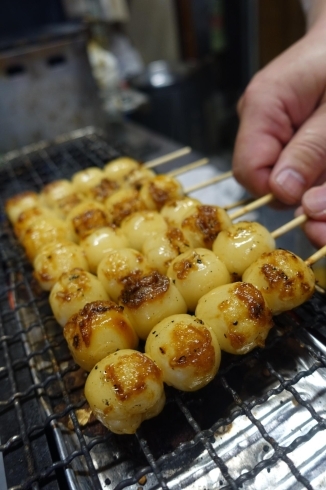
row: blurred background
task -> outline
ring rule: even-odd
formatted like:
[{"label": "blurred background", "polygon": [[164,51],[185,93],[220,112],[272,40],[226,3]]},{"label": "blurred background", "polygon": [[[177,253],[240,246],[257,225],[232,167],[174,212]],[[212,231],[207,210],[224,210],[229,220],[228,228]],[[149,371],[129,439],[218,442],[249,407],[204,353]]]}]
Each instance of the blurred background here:
[{"label": "blurred background", "polygon": [[301,36],[305,30],[305,21],[299,0],[46,0],[1,0],[0,12],[0,152],[8,151],[89,125],[111,128],[128,123],[133,123],[149,129],[182,145],[188,145],[207,156],[231,153],[237,127],[236,102],[252,75]]}]

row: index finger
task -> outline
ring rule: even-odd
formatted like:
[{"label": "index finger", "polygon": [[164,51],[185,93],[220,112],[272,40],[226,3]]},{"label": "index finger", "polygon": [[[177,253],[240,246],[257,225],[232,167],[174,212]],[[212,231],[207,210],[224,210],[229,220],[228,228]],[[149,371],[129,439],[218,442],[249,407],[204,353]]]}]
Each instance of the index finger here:
[{"label": "index finger", "polygon": [[285,145],[291,138],[293,134],[293,128],[290,120],[282,104],[272,92],[265,87],[253,84],[239,101],[238,108],[240,119],[240,123],[235,145],[232,164],[235,178],[255,196],[260,196],[270,192],[269,181],[269,176]]}]

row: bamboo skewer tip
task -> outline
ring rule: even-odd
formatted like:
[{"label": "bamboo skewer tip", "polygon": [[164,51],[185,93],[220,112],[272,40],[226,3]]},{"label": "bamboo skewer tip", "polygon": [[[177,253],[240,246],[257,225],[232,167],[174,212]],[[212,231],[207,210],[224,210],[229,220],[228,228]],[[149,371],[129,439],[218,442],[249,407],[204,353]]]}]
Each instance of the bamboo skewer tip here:
[{"label": "bamboo skewer tip", "polygon": [[166,174],[172,177],[175,177],[182,174],[205,165],[209,162],[209,158],[202,158],[202,159],[194,161],[194,162],[187,164],[181,167],[174,169]]},{"label": "bamboo skewer tip", "polygon": [[325,245],[322,247],[308,258],[308,259],[304,260],[307,265],[312,265],[314,264],[318,261],[326,256],[326,245]]},{"label": "bamboo skewer tip", "polygon": [[178,158],[187,154],[191,152],[192,151],[191,147],[185,147],[178,150],[173,151],[160,157],[158,157],[152,160],[148,161],[144,163],[144,166],[148,168],[153,168]]}]

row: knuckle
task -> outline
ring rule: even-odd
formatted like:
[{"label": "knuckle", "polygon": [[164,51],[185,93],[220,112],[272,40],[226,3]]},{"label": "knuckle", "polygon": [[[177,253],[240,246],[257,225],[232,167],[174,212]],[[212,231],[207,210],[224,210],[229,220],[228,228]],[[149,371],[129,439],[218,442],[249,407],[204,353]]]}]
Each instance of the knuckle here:
[{"label": "knuckle", "polygon": [[303,138],[302,138],[296,142],[296,153],[301,156],[301,161],[308,167],[310,167],[313,161],[314,166],[321,169],[325,168],[326,162],[326,141],[324,137],[315,132],[310,131],[306,131]]},{"label": "knuckle", "polygon": [[253,103],[252,102],[256,100],[261,91],[267,86],[266,85],[262,79],[262,77],[259,71],[252,79],[245,89],[245,90],[241,98],[241,102],[242,106],[249,106]]}]

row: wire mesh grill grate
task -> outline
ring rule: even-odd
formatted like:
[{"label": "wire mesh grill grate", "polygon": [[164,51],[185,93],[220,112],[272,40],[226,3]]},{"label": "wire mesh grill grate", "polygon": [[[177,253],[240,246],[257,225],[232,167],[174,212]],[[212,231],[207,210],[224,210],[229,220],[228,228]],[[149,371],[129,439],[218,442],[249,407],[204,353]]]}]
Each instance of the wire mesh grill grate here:
[{"label": "wire mesh grill grate", "polygon": [[91,166],[102,166],[106,161],[120,155],[122,151],[110,145],[99,132],[89,130],[51,145],[43,145],[25,152],[5,156],[0,172],[1,231],[0,308],[0,444],[8,487],[12,489],[139,489],[177,489],[224,488],[266,489],[274,485],[281,489],[325,489],[325,476],[322,469],[326,454],[326,445],[324,441],[326,388],[326,301],[318,292],[305,306],[275,319],[276,325],[265,348],[237,358],[225,355],[218,375],[206,388],[194,393],[181,393],[168,387],[166,408],[157,418],[145,422],[134,436],[115,436],[92,418],[82,392],[86,374],[74,365],[62,335],[62,330],[53,318],[46,293],[40,291],[33,278],[33,272],[5,217],[4,204],[7,197],[24,190],[40,190],[43,185],[58,178],[70,178],[75,171]]}]

